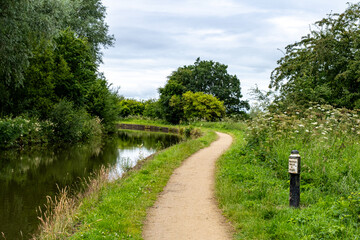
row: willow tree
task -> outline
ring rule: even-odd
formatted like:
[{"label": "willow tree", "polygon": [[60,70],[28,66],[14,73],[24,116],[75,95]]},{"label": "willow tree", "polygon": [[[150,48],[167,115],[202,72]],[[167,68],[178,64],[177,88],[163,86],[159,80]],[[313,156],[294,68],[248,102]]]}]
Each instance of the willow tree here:
[{"label": "willow tree", "polygon": [[[101,48],[106,47],[113,44],[114,37],[108,34],[108,27],[105,21],[105,9],[100,0],[38,0],[34,1],[24,0],[2,0],[0,3],[0,116],[14,114],[13,109],[22,109],[22,106],[16,106],[17,103],[21,104],[21,102],[14,102],[15,93],[22,92],[18,90],[30,84],[24,83],[27,71],[32,63],[36,63],[36,68],[41,68],[41,63],[35,59],[42,55],[46,55],[49,50],[49,46],[54,49],[58,49],[56,39],[66,30],[73,31],[79,39],[85,39],[88,45],[91,55],[95,59],[97,64],[101,61]],[[94,71],[97,72],[97,65]],[[29,99],[24,99],[28,102]]]}]

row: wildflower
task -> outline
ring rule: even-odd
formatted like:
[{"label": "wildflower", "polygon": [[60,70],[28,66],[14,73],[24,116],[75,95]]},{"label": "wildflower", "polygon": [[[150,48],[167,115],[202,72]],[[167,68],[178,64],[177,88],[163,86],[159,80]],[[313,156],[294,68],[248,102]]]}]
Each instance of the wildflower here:
[{"label": "wildflower", "polygon": [[297,125],[300,127],[304,127],[305,126],[301,124]]},{"label": "wildflower", "polygon": [[314,125],[317,125],[319,123],[316,122],[314,122],[310,124]]}]

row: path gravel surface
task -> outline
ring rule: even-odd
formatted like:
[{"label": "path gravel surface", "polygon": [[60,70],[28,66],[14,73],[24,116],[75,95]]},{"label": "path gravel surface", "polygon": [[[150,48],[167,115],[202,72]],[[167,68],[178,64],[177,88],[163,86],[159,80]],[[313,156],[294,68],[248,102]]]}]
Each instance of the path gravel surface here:
[{"label": "path gravel surface", "polygon": [[203,240],[221,240],[232,239],[233,228],[231,226],[223,216],[217,205],[214,192],[215,176],[215,164],[217,159],[221,156],[223,152],[229,148],[232,142],[232,136],[222,133],[217,133],[219,137],[210,146],[199,151],[184,161],[184,162],[179,168],[175,170],[163,192],[160,195],[154,206],[148,211],[148,215],[143,230],[143,238],[146,240],[186,240],[190,239]]}]

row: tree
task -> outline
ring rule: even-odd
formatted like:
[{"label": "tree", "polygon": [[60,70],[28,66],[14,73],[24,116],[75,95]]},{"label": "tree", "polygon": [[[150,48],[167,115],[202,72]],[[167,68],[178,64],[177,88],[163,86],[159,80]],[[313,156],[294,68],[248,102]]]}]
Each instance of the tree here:
[{"label": "tree", "polygon": [[[85,97],[90,86],[95,83],[97,76],[97,66],[95,57],[93,56],[91,47],[88,43],[87,40],[76,36],[74,32],[68,29],[62,32],[55,40],[55,48],[54,52],[56,65],[68,69],[68,73],[66,75],[62,74],[63,75],[55,74],[56,81],[55,86],[55,94],[60,98],[65,98],[74,102],[75,106],[84,106],[85,102]],[[54,70],[56,74],[58,68]]]},{"label": "tree", "polygon": [[285,102],[285,106],[289,104],[306,105],[309,101],[329,104],[340,107],[353,108],[360,108],[360,102],[360,27],[359,23],[360,19],[360,3],[354,4],[349,3],[349,5],[345,12],[340,14],[334,13],[314,24],[315,28],[306,36],[302,37],[301,41],[287,46],[285,56],[278,60],[278,67],[274,69],[271,75],[271,79],[270,88],[280,91],[280,96],[277,97],[277,101]]},{"label": "tree", "polygon": [[200,120],[213,121],[217,121],[224,117],[225,113],[225,109],[224,104],[215,97],[209,94],[205,94],[201,92],[194,93],[189,91],[183,94],[182,102],[184,114],[184,116],[187,121]]},{"label": "tree", "polygon": [[135,100],[136,99],[123,99],[123,100],[119,102],[120,114],[121,117],[126,117],[130,115],[133,116],[139,116],[143,115],[144,109],[145,111],[145,106],[144,102]]},{"label": "tree", "polygon": [[185,87],[176,81],[174,80],[169,79],[167,83],[164,87],[165,88],[159,88],[160,96],[159,102],[162,107],[162,117],[167,121],[170,123],[175,124],[179,123],[180,121],[183,117],[183,113],[182,108],[179,108],[174,105],[172,107],[170,103],[172,101],[170,100],[176,96],[180,97],[186,91]]},{"label": "tree", "polygon": [[146,101],[145,102],[145,108],[143,114],[143,116],[148,117],[153,119],[157,119],[161,118],[161,105],[159,101],[159,100],[154,99],[150,99]]},{"label": "tree", "polygon": [[200,60],[198,57],[194,64],[194,65],[185,66],[179,68],[168,77],[168,83],[173,81],[183,86],[184,89],[183,93],[187,91],[197,92],[201,92],[212,95],[224,102],[227,114],[240,113],[244,109],[249,109],[249,104],[245,101],[241,101],[242,96],[241,91],[240,82],[236,75],[230,75],[227,71],[228,66],[217,62]]}]

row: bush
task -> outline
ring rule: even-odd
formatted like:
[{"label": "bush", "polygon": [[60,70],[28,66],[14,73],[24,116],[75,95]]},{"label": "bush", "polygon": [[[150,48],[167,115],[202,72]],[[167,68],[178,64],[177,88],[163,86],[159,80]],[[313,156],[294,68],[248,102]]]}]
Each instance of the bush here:
[{"label": "bush", "polygon": [[135,100],[136,99],[125,99],[121,101],[120,101],[119,105],[120,111],[120,117],[127,117],[131,115],[132,116],[142,116],[145,109],[145,105],[143,102]]},{"label": "bush", "polygon": [[70,102],[63,100],[56,105],[50,116],[51,121],[54,123],[54,133],[53,138],[62,142],[76,142],[85,140],[97,135],[100,135],[102,131],[100,121],[98,118],[92,119],[85,109],[75,109],[72,102]]},{"label": "bush", "polygon": [[120,110],[118,104],[120,98],[117,93],[117,91],[113,91],[109,90],[109,86],[110,87],[104,79],[98,79],[90,88],[86,98],[86,109],[91,115],[93,117],[100,119],[102,124],[104,125],[104,130],[107,132],[115,132],[115,122],[118,118],[119,112]]},{"label": "bush", "polygon": [[150,99],[145,102],[145,108],[143,114],[143,116],[148,117],[153,119],[157,119],[161,118],[162,114],[161,106],[160,102],[154,99]]},{"label": "bush", "polygon": [[189,91],[184,93],[181,100],[178,100],[178,102],[182,102],[184,113],[185,119],[188,121],[200,120],[213,121],[217,121],[222,119],[225,115],[225,108],[223,102],[219,100],[215,97],[211,95],[200,92],[193,93]]},{"label": "bush", "polygon": [[13,118],[0,119],[0,148],[9,147],[22,146],[30,144],[40,143],[44,143],[48,141],[48,137],[51,132],[52,123],[48,121],[41,122],[36,119],[28,119],[24,117],[18,117],[11,119]]}]

